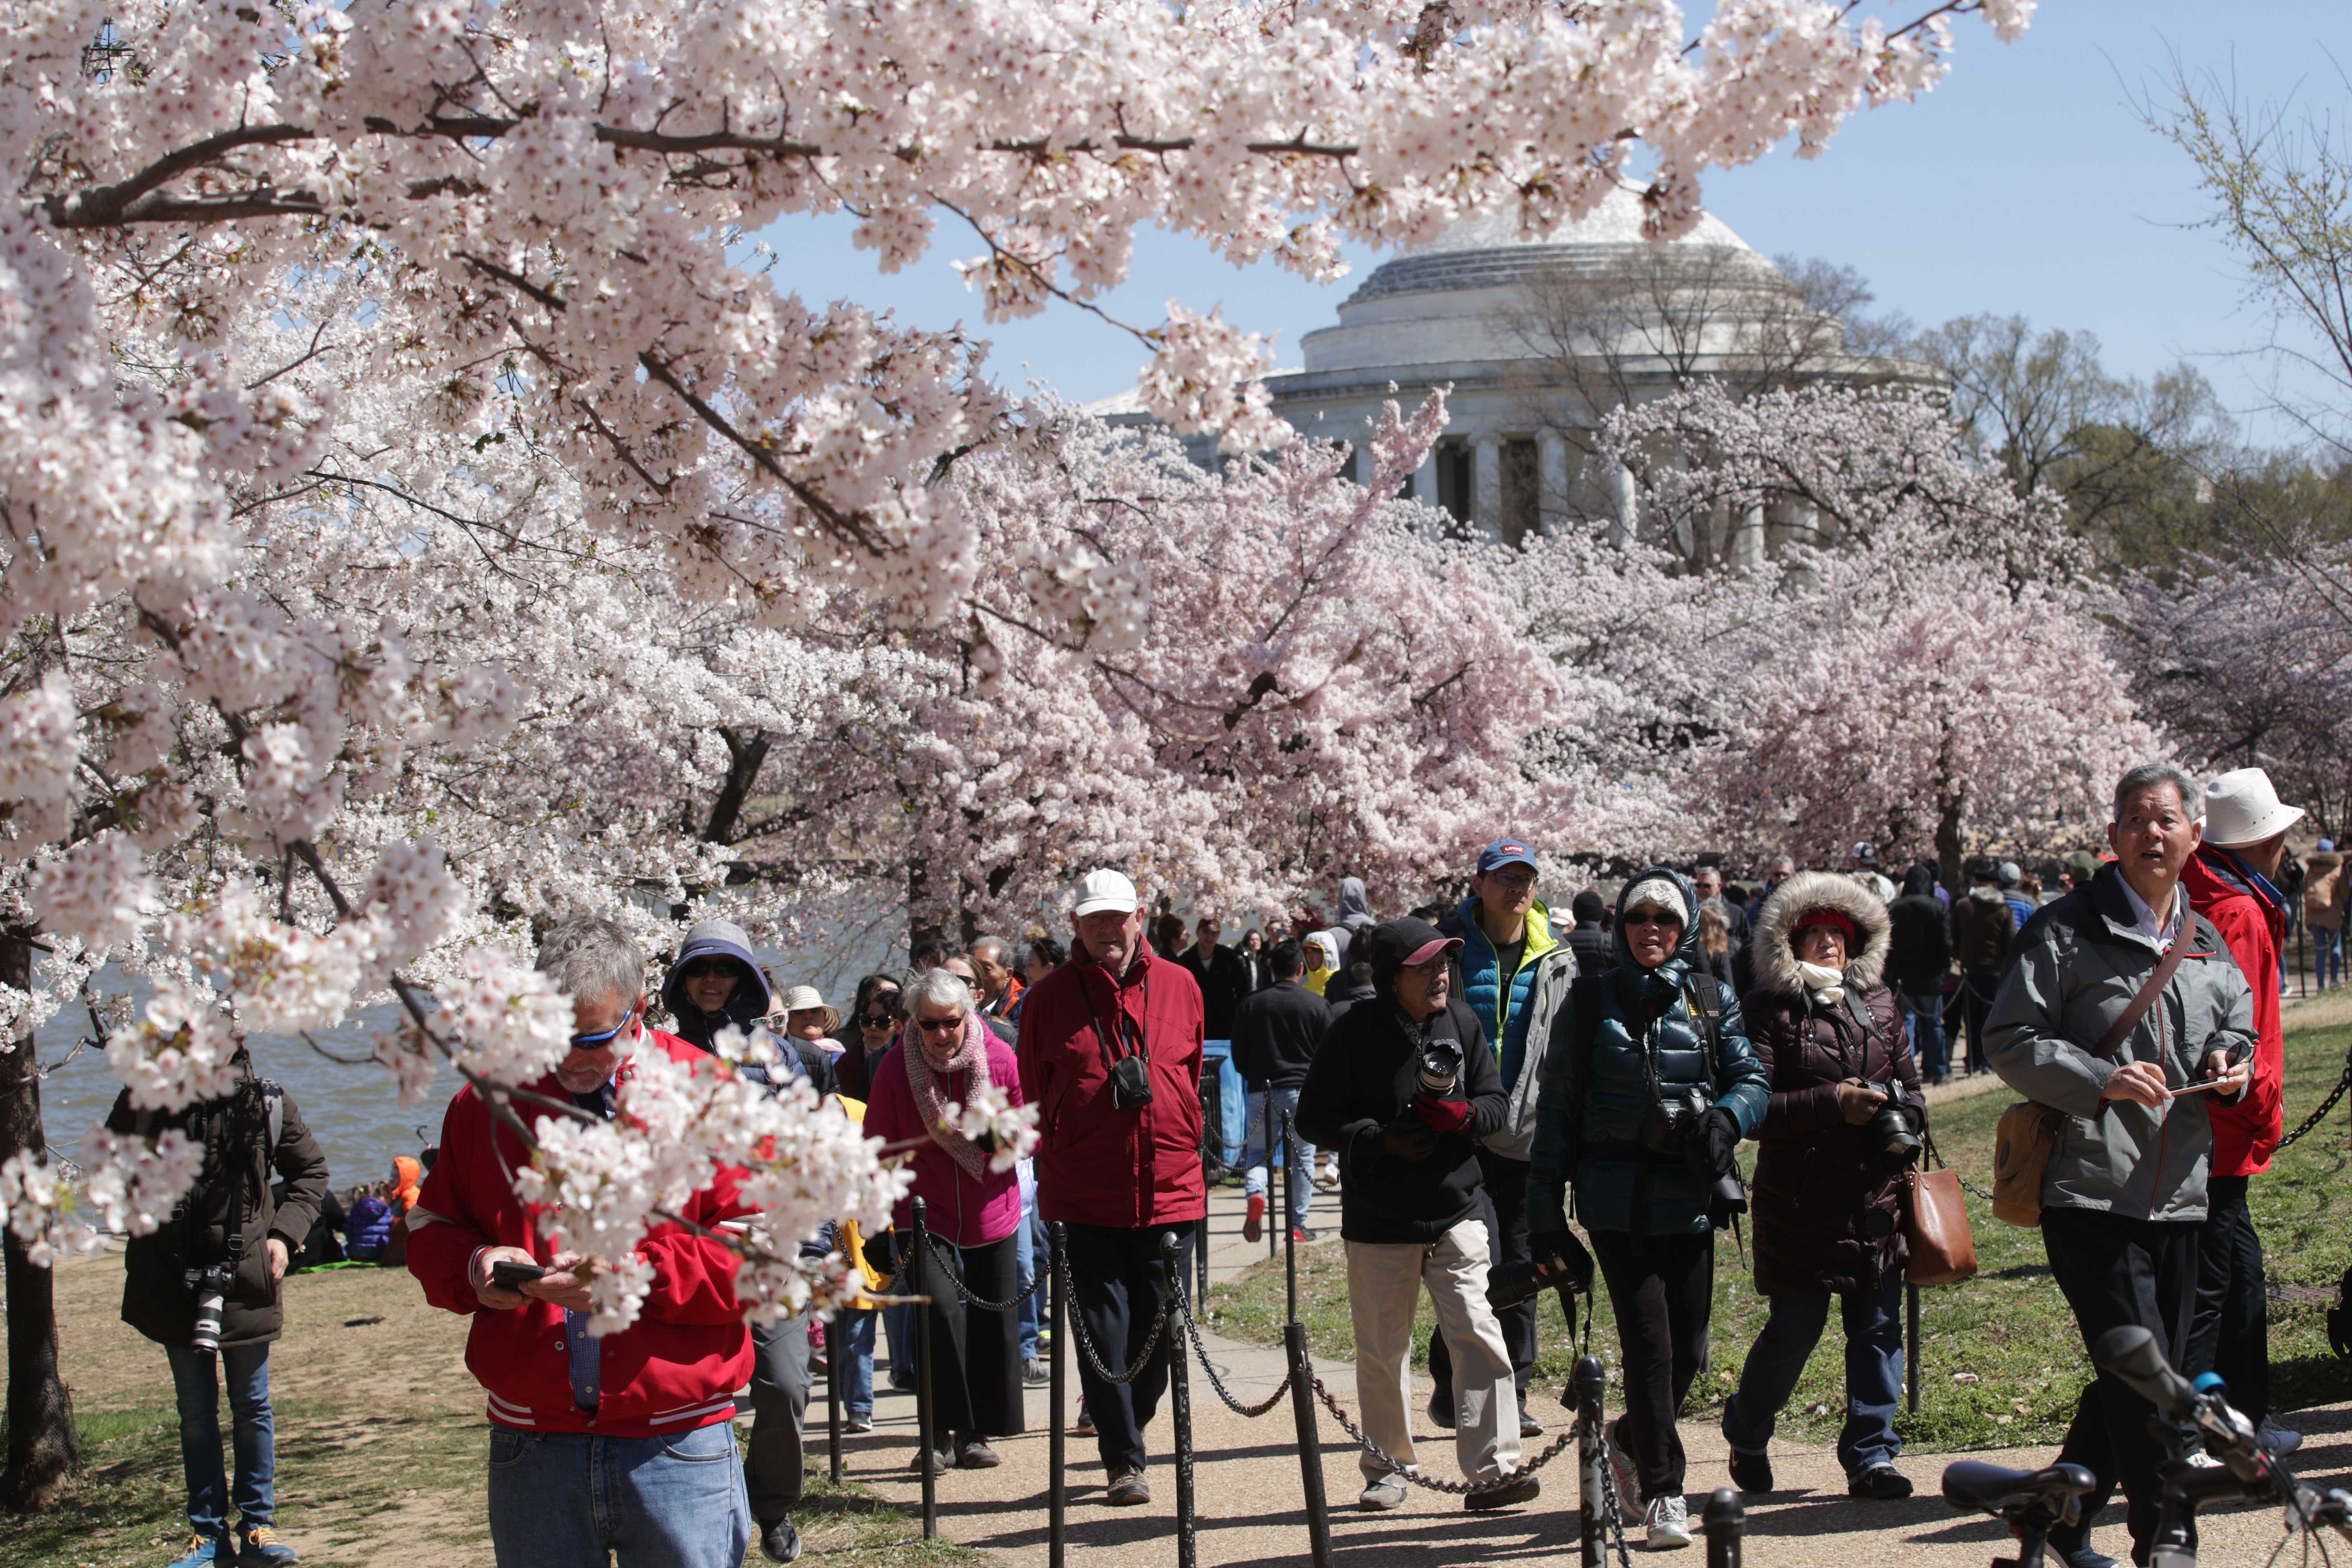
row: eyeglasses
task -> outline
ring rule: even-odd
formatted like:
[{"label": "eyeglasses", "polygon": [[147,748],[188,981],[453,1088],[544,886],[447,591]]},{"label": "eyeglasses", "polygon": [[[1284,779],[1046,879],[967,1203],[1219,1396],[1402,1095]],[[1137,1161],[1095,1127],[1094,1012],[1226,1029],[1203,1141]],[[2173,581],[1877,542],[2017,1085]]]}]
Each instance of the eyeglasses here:
[{"label": "eyeglasses", "polygon": [[1538,879],[1535,871],[1522,869],[1501,869],[1489,874],[1489,879],[1507,889],[1520,890],[1532,887]]},{"label": "eyeglasses", "polygon": [[1412,972],[1426,980],[1433,981],[1443,976],[1447,973],[1449,965],[1447,958],[1440,957],[1423,963],[1410,966]]},{"label": "eyeglasses", "polygon": [[945,1034],[962,1030],[964,1021],[961,1016],[949,1019],[917,1019],[919,1029],[928,1034]]},{"label": "eyeglasses", "polygon": [[569,1046],[572,1050],[594,1050],[614,1040],[633,1023],[637,1014],[637,1004],[634,1003],[622,1020],[610,1029],[594,1034],[574,1034],[570,1037]]},{"label": "eyeglasses", "polygon": [[1626,926],[1637,926],[1678,927],[1683,923],[1679,918],[1666,911],[1652,910],[1635,911],[1626,911],[1622,920]]}]

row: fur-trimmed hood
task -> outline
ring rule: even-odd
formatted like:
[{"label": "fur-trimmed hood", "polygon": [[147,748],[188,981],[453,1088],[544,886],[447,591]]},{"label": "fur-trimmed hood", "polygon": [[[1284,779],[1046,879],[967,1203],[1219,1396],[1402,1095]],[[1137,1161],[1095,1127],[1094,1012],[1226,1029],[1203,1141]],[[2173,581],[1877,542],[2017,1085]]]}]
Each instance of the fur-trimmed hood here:
[{"label": "fur-trimmed hood", "polygon": [[1790,943],[1791,924],[1800,915],[1822,907],[1839,911],[1853,921],[1861,939],[1844,971],[1845,984],[1857,994],[1880,984],[1890,945],[1890,924],[1887,910],[1872,890],[1844,875],[1810,870],[1790,876],[1767,899],[1759,911],[1750,942],[1756,987],[1794,999],[1806,994]]}]

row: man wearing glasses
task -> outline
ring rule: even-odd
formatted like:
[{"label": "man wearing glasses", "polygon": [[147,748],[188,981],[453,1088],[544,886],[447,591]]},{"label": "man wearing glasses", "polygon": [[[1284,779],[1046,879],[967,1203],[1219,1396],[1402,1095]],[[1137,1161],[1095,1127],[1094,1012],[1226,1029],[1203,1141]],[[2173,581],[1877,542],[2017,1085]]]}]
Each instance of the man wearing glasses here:
[{"label": "man wearing glasses", "polygon": [[[1409,1417],[1410,1353],[1417,1300],[1425,1284],[1455,1368],[1456,1458],[1475,1489],[1465,1501],[1474,1511],[1516,1505],[1538,1495],[1537,1478],[1519,1473],[1518,1401],[1509,1356],[1486,1295],[1489,1264],[1488,1223],[1481,1194],[1479,1141],[1502,1127],[1507,1103],[1495,1058],[1474,1012],[1454,993],[1450,965],[1463,944],[1409,917],[1372,928],[1362,941],[1378,997],[1353,1008],[1333,1026],[1309,1068],[1299,1097],[1297,1125],[1304,1137],[1340,1152],[1342,1216],[1360,1405],[1369,1438],[1399,1467],[1416,1463]],[[1360,1459],[1366,1483],[1359,1502],[1369,1510],[1394,1510],[1406,1500],[1405,1481],[1389,1463],[1367,1452]]]},{"label": "man wearing glasses", "polygon": [[[1040,1141],[1035,1152],[1039,1211],[1047,1222],[1063,1222],[1076,1327],[1105,1366],[1126,1371],[1158,1320],[1168,1288],[1160,1249],[1171,1233],[1188,1243],[1205,1214],[1199,1085],[1202,1059],[1203,1016],[1200,988],[1184,968],[1149,951],[1136,889],[1125,874],[1104,868],[1081,879],[1072,916],[1075,941],[1070,962],[1039,978],[1024,1001],[1016,1049],[1024,1096],[1041,1109]],[[1118,1507],[1150,1502],[1143,1435],[1167,1384],[1170,1333],[1160,1335],[1147,1365],[1131,1384],[1115,1384],[1096,1374],[1092,1356],[1078,1356],[1080,1378],[1108,1479],[1105,1501]]]},{"label": "man wearing glasses", "polygon": [[[1458,979],[1462,998],[1475,1016],[1496,1064],[1507,1103],[1504,1122],[1483,1141],[1477,1152],[1487,1214],[1490,1266],[1497,1268],[1530,1258],[1525,1194],[1539,1098],[1540,1059],[1553,1016],[1564,1003],[1578,968],[1570,949],[1554,938],[1549,912],[1536,894],[1539,868],[1524,840],[1504,837],[1487,845],[1478,858],[1470,898],[1437,926],[1441,934],[1458,942]],[[1532,1437],[1543,1430],[1525,1407],[1538,1346],[1538,1300],[1532,1296],[1500,1313],[1501,1329],[1514,1370],[1519,1436]],[[1442,1331],[1430,1335],[1431,1419],[1441,1426],[1454,1426],[1453,1366]]]},{"label": "man wearing glasses", "polygon": [[[509,1177],[531,1153],[470,1085],[458,1092],[446,1113],[439,1156],[409,1217],[408,1265],[433,1305],[472,1317],[466,1361],[488,1394],[488,1525],[499,1568],[604,1568],[612,1553],[623,1568],[740,1568],[751,1531],[733,1431],[734,1392],[751,1379],[754,1358],[735,1291],[736,1255],[702,1233],[749,1213],[736,1196],[740,1173],[729,1173],[685,1204],[681,1224],[655,1225],[637,1247],[652,1272],[640,1318],[628,1329],[599,1339],[589,1334],[591,1268],[542,1237]],[[600,1120],[613,1117],[637,1053],[657,1051],[689,1065],[703,1055],[683,1039],[645,1026],[644,955],[622,927],[604,919],[579,916],[556,925],[540,947],[536,966],[572,1000],[575,1032],[564,1059],[527,1091]],[[501,1263],[539,1273],[500,1283]]]}]

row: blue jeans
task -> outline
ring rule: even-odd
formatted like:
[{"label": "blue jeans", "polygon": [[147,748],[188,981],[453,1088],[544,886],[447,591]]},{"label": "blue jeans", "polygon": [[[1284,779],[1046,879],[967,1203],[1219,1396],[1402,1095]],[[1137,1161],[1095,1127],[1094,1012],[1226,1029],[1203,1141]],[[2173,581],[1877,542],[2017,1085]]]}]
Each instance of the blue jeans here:
[{"label": "blue jeans", "polygon": [[839,1370],[845,1415],[871,1416],[874,1405],[874,1361],[877,1312],[872,1310],[840,1311],[827,1328],[828,1365]]},{"label": "blue jeans", "polygon": [[[1273,1139],[1282,1138],[1281,1119],[1286,1112],[1295,1115],[1299,1091],[1296,1087],[1268,1090],[1251,1090],[1247,1098],[1247,1127],[1243,1158],[1246,1196],[1266,1196],[1269,1174],[1267,1164],[1269,1099],[1274,1121]],[[1316,1149],[1298,1136],[1294,1128],[1285,1152],[1291,1195],[1290,1224],[1294,1229],[1304,1226],[1313,1194],[1312,1164]]]},{"label": "blue jeans", "polygon": [[231,1502],[217,1419],[221,1379],[225,1377],[231,1409],[236,1484],[233,1500],[243,1531],[274,1524],[274,1426],[268,1390],[268,1343],[256,1345],[223,1348],[215,1356],[181,1346],[165,1346],[174,1385],[187,1494],[187,1516],[194,1532],[213,1539],[227,1538],[226,1507]]},{"label": "blue jeans", "polygon": [[1942,1018],[1945,999],[1940,992],[1912,994],[1897,990],[1895,997],[1900,1013],[1908,1020],[1912,1046],[1920,1077],[1927,1082],[1941,1082],[1949,1075]]},{"label": "blue jeans", "polygon": [[2324,990],[2333,984],[2341,984],[2343,969],[2341,931],[2314,926],[2309,927],[2314,953],[2315,988]]},{"label": "blue jeans", "polygon": [[[1033,1161],[1024,1159],[1016,1163],[1024,1213],[1016,1235],[1016,1267],[1020,1288],[1026,1290],[1035,1276],[1039,1259],[1046,1248],[1037,1233],[1036,1187]],[[1019,1353],[1024,1360],[1038,1357],[1045,1293],[1041,1290],[1028,1296],[1017,1310]]]},{"label": "blue jeans", "polygon": [[[1839,1295],[1846,1342],[1844,1362],[1847,1415],[1837,1446],[1838,1456],[1850,1479],[1871,1468],[1892,1463],[1902,1448],[1893,1426],[1901,1397],[1904,1363],[1900,1314],[1903,1283],[1895,1273],[1875,1289]],[[1805,1294],[1771,1297],[1769,1321],[1748,1354],[1738,1391],[1726,1405],[1721,1429],[1733,1450],[1754,1453],[1766,1451],[1780,1411],[1785,1406],[1825,1328],[1832,1295],[1827,1290]]]},{"label": "blue jeans", "polygon": [[635,1438],[590,1434],[539,1433],[493,1426],[488,1459],[488,1513],[495,1556],[499,1568],[606,1568],[608,1552],[617,1555],[619,1568],[740,1568],[751,1538],[748,1500],[731,1420],[680,1434]]}]

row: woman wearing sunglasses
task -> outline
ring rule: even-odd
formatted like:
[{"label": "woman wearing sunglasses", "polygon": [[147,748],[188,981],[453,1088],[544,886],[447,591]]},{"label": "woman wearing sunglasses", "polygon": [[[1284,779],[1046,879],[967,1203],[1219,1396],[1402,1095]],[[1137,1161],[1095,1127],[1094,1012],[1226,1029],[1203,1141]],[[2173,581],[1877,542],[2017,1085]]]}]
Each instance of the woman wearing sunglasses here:
[{"label": "woman wearing sunglasses", "polygon": [[1627,1412],[1607,1428],[1608,1448],[1625,1504],[1642,1507],[1651,1549],[1687,1546],[1692,1539],[1684,1491],[1685,1463],[1675,1418],[1704,1354],[1709,1331],[1715,1227],[1733,1212],[1726,1205],[1738,1142],[1761,1126],[1770,1089],[1746,1034],[1737,996],[1705,970],[1697,946],[1695,889],[1679,873],[1662,868],[1642,872],[1621,893],[1613,940],[1616,968],[1574,981],[1546,1047],[1542,1100],[1528,1181],[1528,1222],[1534,1256],[1571,1255],[1566,1241],[1565,1192],[1570,1184],[1611,1298],[1622,1347]]},{"label": "woman wearing sunglasses", "polygon": [[[895,1214],[899,1293],[929,1296],[930,1331],[936,1452],[916,1455],[917,1467],[982,1468],[1002,1462],[986,1439],[1024,1430],[1017,1309],[990,1310],[960,1298],[957,1282],[979,1300],[1009,1304],[1020,1289],[1015,1236],[1022,1212],[1018,1182],[1013,1168],[992,1169],[992,1152],[948,1123],[992,1087],[1024,1103],[1014,1049],[986,1026],[967,982],[942,968],[919,973],[905,993],[909,1016],[898,1041],[873,1065],[865,1131],[891,1143],[912,1142],[912,1187]],[[926,1203],[927,1247],[912,1249],[911,1202],[916,1197]]]},{"label": "woman wearing sunglasses", "polygon": [[857,984],[853,1005],[841,1036],[845,1048],[835,1063],[841,1092],[859,1100],[870,1099],[870,1070],[895,1041],[905,1018],[902,978],[894,972],[878,972],[863,976]]}]

